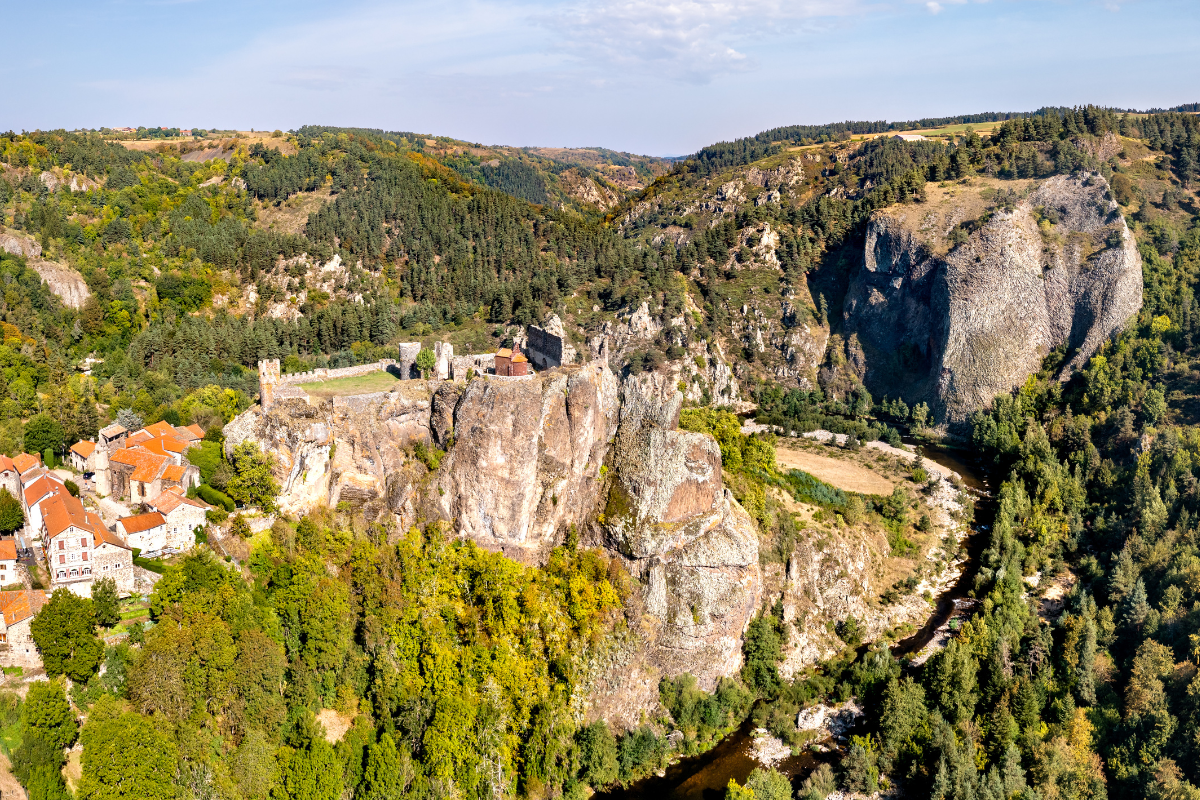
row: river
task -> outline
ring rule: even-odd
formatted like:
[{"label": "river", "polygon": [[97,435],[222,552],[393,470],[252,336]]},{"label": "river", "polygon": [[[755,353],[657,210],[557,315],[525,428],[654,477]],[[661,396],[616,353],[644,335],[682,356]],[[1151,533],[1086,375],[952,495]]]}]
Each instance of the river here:
[{"label": "river", "polygon": [[[753,725],[749,719],[707,752],[683,758],[668,767],[662,776],[652,775],[624,787],[617,787],[596,795],[597,800],[722,800],[730,778],[743,784],[754,768],[762,766],[750,756]],[[955,600],[966,597],[972,586],[980,556],[988,540],[986,533],[994,517],[994,507],[988,478],[981,467],[972,461],[965,452],[934,445],[921,444],[925,458],[958,473],[975,496],[975,516],[971,534],[966,538],[967,560],[962,574],[957,582],[938,596],[935,610],[921,629],[892,647],[892,653],[898,657],[918,652],[949,619],[954,610]],[[832,749],[825,753],[804,752],[776,764],[774,768],[789,777],[795,787],[822,761],[835,763],[840,754]]]}]

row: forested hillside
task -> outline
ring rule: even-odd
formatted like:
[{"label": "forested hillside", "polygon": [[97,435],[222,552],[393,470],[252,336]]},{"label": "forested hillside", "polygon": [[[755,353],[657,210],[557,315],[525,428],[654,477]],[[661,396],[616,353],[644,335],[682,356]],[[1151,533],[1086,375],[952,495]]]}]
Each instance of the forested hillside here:
[{"label": "forested hillside", "polygon": [[[632,731],[615,731],[587,715],[588,667],[626,634],[630,576],[570,537],[543,567],[520,566],[435,526],[400,532],[344,507],[252,532],[240,514],[222,524],[247,538],[244,564],[200,550],[169,565],[129,643],[105,648],[96,637],[118,623],[101,603],[61,599],[46,618],[45,636],[70,645],[48,671],[74,683],[35,684],[24,701],[0,694],[1,741],[31,797],[64,798],[63,747],[84,744],[76,796],[211,798],[573,797],[658,770],[677,750],[705,747],[748,715],[798,745],[795,711],[812,702],[861,696],[869,718],[833,774],[815,773],[801,796],[899,783],[913,798],[1190,797],[1200,794],[1196,736],[1200,621],[1197,474],[1200,455],[1195,288],[1200,275],[1200,126],[1190,113],[1134,115],[1087,107],[876,128],[783,129],[705,151],[671,170],[612,152],[570,169],[629,168],[647,183],[607,217],[562,199],[560,160],[530,151],[497,159],[401,133],[309,127],[290,133],[285,148],[232,144],[202,162],[176,149],[133,151],[96,133],[42,132],[0,135],[0,452],[37,448],[55,458],[125,410],[142,422],[198,423],[218,443],[223,426],[254,401],[259,358],[281,358],[287,372],[393,358],[398,341],[446,339],[477,352],[495,349],[527,323],[558,313],[585,358],[593,336],[608,342],[615,372],[670,371],[693,405],[710,405],[731,384],[760,407],[760,420],[788,431],[827,427],[870,440],[930,428],[927,410],[867,393],[842,330],[842,299],[871,214],[898,203],[920,205],[935,185],[987,192],[993,208],[1018,201],[1005,182],[1082,172],[1102,174],[1132,227],[1144,265],[1144,306],[1138,318],[1065,383],[1055,379],[1066,352],[1049,353],[1043,372],[972,420],[968,435],[1004,484],[974,591],[982,605],[939,655],[919,667],[897,662],[886,648],[853,649],[790,682],[779,677],[780,640],[790,635],[770,597],[745,636],[744,669],[705,694],[684,676],[661,686],[662,705]],[[800,525],[769,489],[781,487],[830,514],[870,515],[901,533],[919,522],[814,482],[775,473],[763,439],[745,439],[730,414],[717,417],[729,483],[757,524],[764,558],[786,563]],[[201,470],[213,490],[253,478],[251,461],[227,463],[214,446]],[[987,122],[990,136],[967,129],[919,142],[853,137],[888,130]],[[51,266],[79,273],[88,296],[72,308],[41,279]],[[1040,603],[1038,588],[1056,582],[1067,592],[1061,614]],[[271,504],[269,480],[263,491],[227,500]],[[440,450],[414,455],[436,471]]]}]

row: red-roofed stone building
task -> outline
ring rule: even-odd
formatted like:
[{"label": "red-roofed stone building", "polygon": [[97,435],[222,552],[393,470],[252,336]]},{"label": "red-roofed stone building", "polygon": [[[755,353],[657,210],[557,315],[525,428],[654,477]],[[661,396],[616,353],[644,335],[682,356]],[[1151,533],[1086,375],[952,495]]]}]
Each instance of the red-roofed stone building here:
[{"label": "red-roofed stone building", "polygon": [[144,552],[156,553],[166,548],[166,521],[162,515],[156,511],[145,513],[120,519],[116,523],[117,533],[124,537],[125,541],[130,547],[138,549]]},{"label": "red-roofed stone building", "polygon": [[89,440],[83,440],[72,445],[69,452],[70,465],[78,472],[83,473],[89,473],[94,471],[94,467],[96,443]]},{"label": "red-roofed stone building", "polygon": [[31,622],[47,600],[45,592],[29,589],[17,591],[0,591],[0,666],[19,666],[26,669],[40,669],[42,665],[40,654],[31,637]]},{"label": "red-roofed stone building", "polygon": [[206,512],[212,507],[197,499],[189,499],[182,487],[172,486],[147,504],[164,517],[166,525],[166,548],[182,551],[190,549],[195,542],[195,528],[204,528],[207,524]]},{"label": "red-roofed stone building", "polygon": [[43,512],[43,546],[53,589],[64,588],[85,597],[90,597],[92,582],[100,577],[113,577],[119,592],[125,595],[143,589],[133,567],[131,548],[115,534],[107,530],[99,516],[86,510],[79,499],[61,491],[45,501]]}]

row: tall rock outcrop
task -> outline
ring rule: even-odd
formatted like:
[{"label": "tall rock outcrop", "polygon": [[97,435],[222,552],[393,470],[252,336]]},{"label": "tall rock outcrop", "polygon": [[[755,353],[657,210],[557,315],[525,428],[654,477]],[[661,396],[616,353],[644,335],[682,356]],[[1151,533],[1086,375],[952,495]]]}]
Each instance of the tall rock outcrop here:
[{"label": "tall rock outcrop", "polygon": [[997,205],[965,226],[952,201],[946,213],[920,205],[897,206],[877,213],[868,227],[862,268],[852,281],[843,310],[847,333],[856,333],[867,355],[866,385],[877,395],[901,393],[910,404],[926,400],[941,421],[962,424],[974,410],[988,406],[996,394],[1009,391],[1038,369],[1044,356],[1060,344],[1069,348],[1066,369],[1083,364],[1107,338],[1117,334],[1142,305],[1141,263],[1133,238],[1102,176],[1055,176],[1034,187],[1024,199]]},{"label": "tall rock outcrop", "polygon": [[723,486],[719,446],[710,436],[677,430],[682,396],[666,376],[654,372],[625,381],[620,423],[611,460],[614,474],[601,521],[610,548],[623,556],[626,567],[639,581],[639,594],[630,615],[631,644],[611,654],[609,662],[596,666],[592,695],[596,713],[617,725],[636,725],[641,710],[654,705],[661,677],[692,673],[704,689],[712,690],[721,676],[733,674],[740,667],[742,634],[759,605],[761,592],[757,533],[751,519]]},{"label": "tall rock outcrop", "polygon": [[432,511],[451,522],[459,534],[522,561],[538,561],[564,538],[571,524],[581,525],[597,502],[602,484],[600,479],[611,439],[616,429],[619,397],[616,379],[603,363],[594,362],[582,367],[565,367],[520,379],[481,377],[469,382],[453,413],[454,445],[444,459],[434,479],[435,492],[429,494]]}]

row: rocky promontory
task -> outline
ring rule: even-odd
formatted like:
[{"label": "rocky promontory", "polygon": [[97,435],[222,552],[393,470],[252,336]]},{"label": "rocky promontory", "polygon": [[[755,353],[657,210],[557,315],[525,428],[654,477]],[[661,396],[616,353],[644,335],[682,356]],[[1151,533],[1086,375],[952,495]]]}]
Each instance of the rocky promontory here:
[{"label": "rocky promontory", "polygon": [[1066,346],[1065,371],[1084,363],[1105,340],[1119,332],[1142,304],[1141,261],[1132,236],[1103,176],[1094,175],[1058,176],[1020,187],[946,192],[928,204],[900,205],[876,213],[868,226],[862,267],[852,280],[843,311],[847,334],[856,334],[866,354],[866,385],[876,395],[902,395],[910,404],[927,401],[941,422],[959,424],[998,395],[1022,384],[1053,348]]}]

